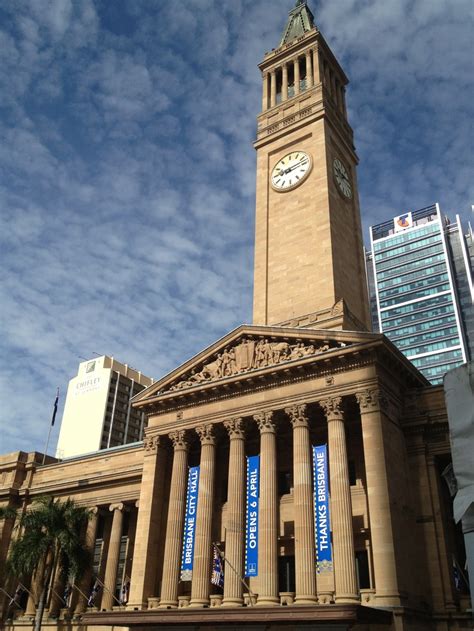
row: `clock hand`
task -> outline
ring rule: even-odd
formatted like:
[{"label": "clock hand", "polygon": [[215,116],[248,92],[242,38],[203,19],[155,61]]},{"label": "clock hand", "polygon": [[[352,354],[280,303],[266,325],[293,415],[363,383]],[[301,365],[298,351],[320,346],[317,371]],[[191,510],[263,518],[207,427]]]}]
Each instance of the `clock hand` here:
[{"label": "clock hand", "polygon": [[298,163],[286,169],[286,170],[282,173],[287,174],[293,170],[294,170],[307,162],[306,160],[303,160]]}]

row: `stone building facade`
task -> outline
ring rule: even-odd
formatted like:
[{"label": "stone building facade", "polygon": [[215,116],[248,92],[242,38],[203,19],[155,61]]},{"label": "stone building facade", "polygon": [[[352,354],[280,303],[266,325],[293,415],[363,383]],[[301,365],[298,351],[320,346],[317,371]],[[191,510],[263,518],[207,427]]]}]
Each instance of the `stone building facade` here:
[{"label": "stone building facade", "polygon": [[[0,504],[25,509],[34,498],[45,494],[72,499],[92,509],[85,539],[94,561],[65,607],[61,608],[62,584],[55,584],[49,600],[46,626],[52,630],[96,628],[115,629],[345,629],[442,630],[470,628],[467,599],[454,583],[453,558],[462,554],[441,472],[450,461],[448,425],[442,387],[432,387],[385,336],[370,332],[355,167],[357,162],[344,102],[345,75],[322,37],[305,2],[299,0],[290,15],[280,47],[266,56],[262,64],[263,110],[259,118],[257,142],[257,203],[254,324],[241,326],[136,396],[133,405],[148,417],[144,443],[61,461],[19,452],[0,458]],[[332,565],[316,567],[312,449],[313,445],[328,445]],[[258,575],[245,578],[247,457],[260,455]],[[181,575],[189,468],[200,465],[191,581]],[[23,606],[15,608],[2,601],[4,628],[31,627],[36,602],[25,594]],[[214,544],[225,555],[223,589],[211,584]],[[0,563],[4,562],[14,529],[11,519],[1,523]],[[6,591],[15,589],[15,579],[6,579]],[[34,596],[36,578],[28,586]]]}]

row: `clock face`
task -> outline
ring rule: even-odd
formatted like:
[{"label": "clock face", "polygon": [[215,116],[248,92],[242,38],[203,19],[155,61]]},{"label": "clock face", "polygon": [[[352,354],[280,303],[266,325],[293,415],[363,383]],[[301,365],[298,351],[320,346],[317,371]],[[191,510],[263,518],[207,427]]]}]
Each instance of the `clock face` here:
[{"label": "clock face", "polygon": [[350,180],[349,175],[345,166],[340,160],[336,158],[333,164],[334,174],[337,185],[340,191],[346,198],[350,199],[352,196],[352,186]]},{"label": "clock face", "polygon": [[312,161],[310,155],[302,151],[294,151],[281,158],[274,167],[271,174],[271,184],[273,189],[279,192],[291,190],[300,184],[306,179],[310,172],[312,167]]}]

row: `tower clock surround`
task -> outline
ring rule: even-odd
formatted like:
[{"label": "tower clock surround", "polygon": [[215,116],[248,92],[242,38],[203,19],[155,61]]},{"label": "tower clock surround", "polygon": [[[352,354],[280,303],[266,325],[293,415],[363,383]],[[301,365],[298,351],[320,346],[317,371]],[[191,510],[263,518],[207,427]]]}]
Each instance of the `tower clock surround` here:
[{"label": "tower clock surround", "polygon": [[[370,322],[356,172],[358,160],[353,143],[353,133],[347,120],[345,97],[346,76],[317,28],[313,24],[310,29],[266,55],[260,66],[263,84],[262,112],[258,117],[257,138],[255,144],[257,156],[255,252],[254,277],[254,324],[305,326],[316,323],[321,328],[356,330],[370,330]],[[309,157],[305,170],[299,170],[299,161],[291,164],[289,158],[301,154]],[[308,8],[301,2],[294,10],[295,16]]]}]

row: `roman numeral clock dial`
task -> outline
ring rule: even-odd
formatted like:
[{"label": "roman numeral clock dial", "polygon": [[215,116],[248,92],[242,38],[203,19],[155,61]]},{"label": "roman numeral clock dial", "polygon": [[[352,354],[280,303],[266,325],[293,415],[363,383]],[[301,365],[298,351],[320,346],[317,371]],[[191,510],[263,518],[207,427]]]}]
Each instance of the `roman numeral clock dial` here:
[{"label": "roman numeral clock dial", "polygon": [[308,176],[312,167],[312,161],[310,155],[302,151],[295,151],[286,155],[277,162],[271,173],[271,185],[274,190],[278,192],[285,192],[293,189],[300,185]]},{"label": "roman numeral clock dial", "polygon": [[345,198],[350,199],[352,196],[352,187],[348,172],[344,164],[337,157],[333,163],[333,167],[335,180],[339,190]]}]

